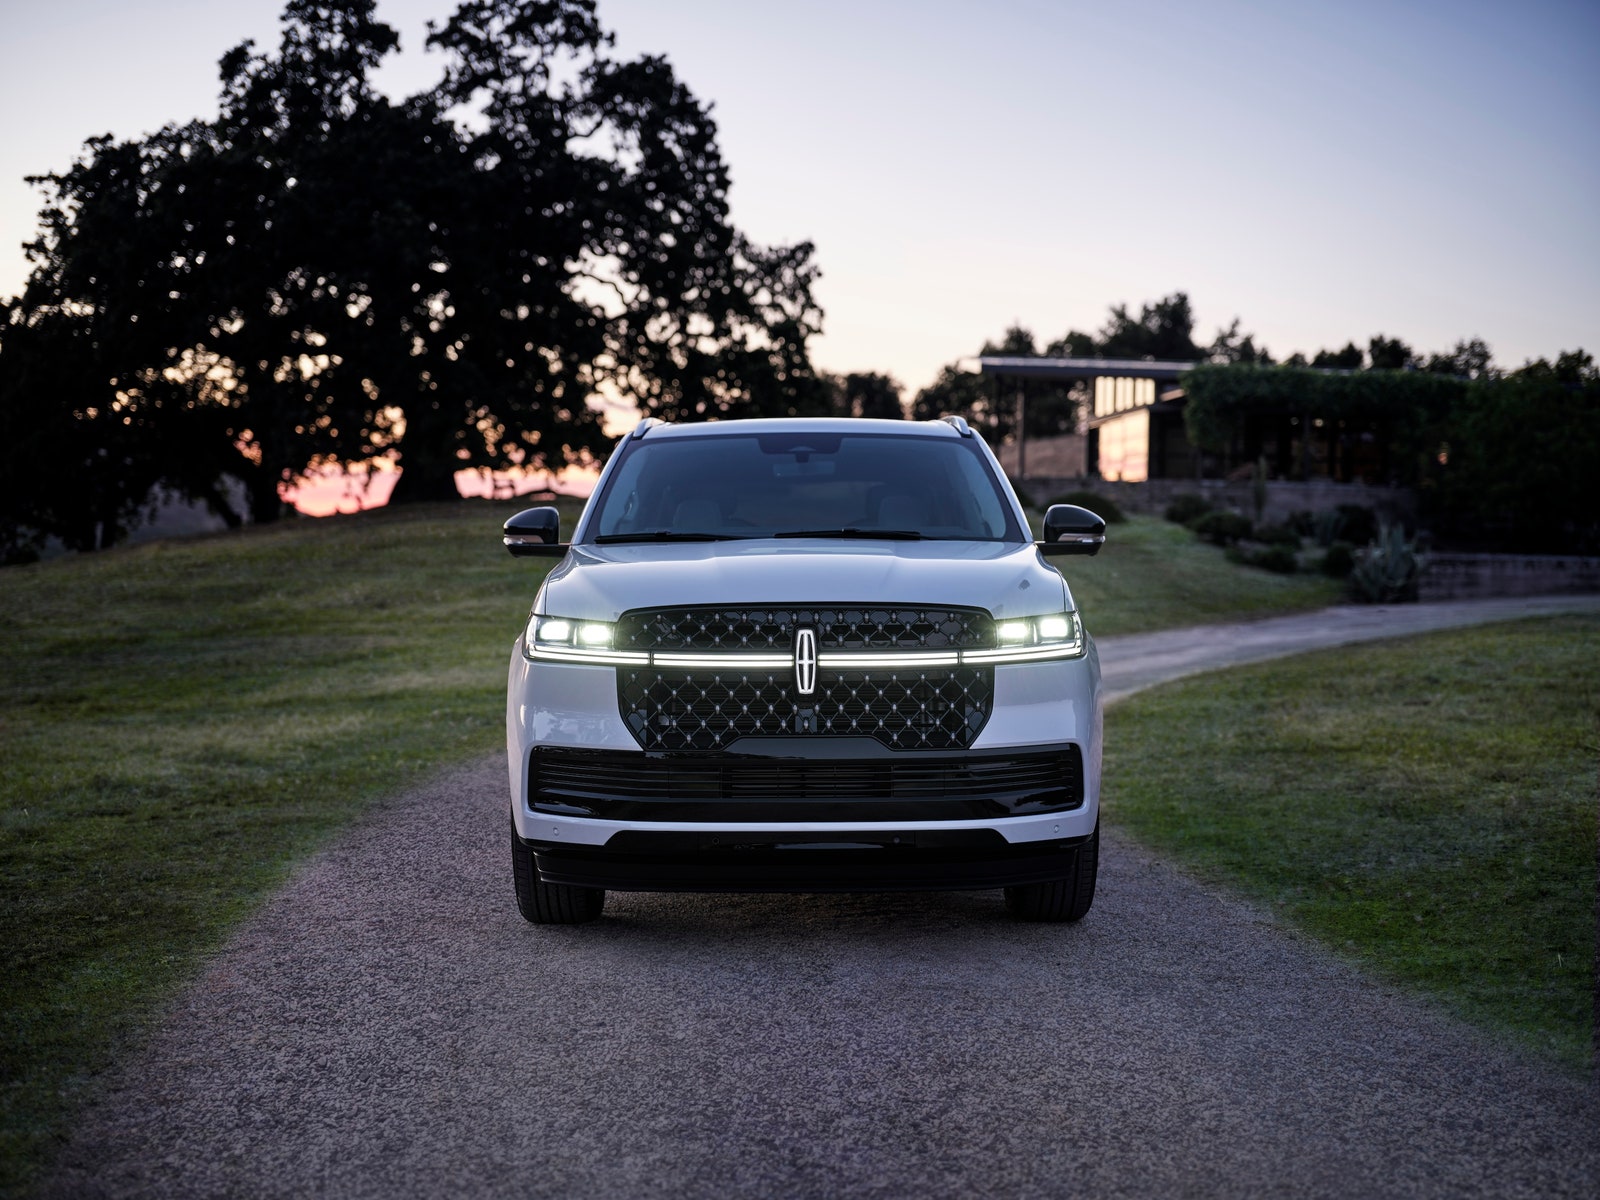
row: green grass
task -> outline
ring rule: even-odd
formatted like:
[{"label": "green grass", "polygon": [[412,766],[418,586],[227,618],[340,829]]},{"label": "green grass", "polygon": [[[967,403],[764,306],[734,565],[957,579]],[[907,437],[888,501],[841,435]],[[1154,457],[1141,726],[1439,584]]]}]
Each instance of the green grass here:
[{"label": "green grass", "polygon": [[1109,526],[1105,547],[1095,557],[1064,557],[1049,560],[1064,573],[1091,634],[1109,636],[1204,623],[1235,620],[1320,608],[1343,600],[1343,582],[1312,574],[1282,575],[1229,563],[1222,549],[1200,542],[1190,530],[1155,517],[1130,516],[1125,523]]},{"label": "green grass", "polygon": [[0,1192],[35,1170],[95,1068],[129,1041],[156,1006],[299,859],[349,821],[367,802],[442,764],[492,750],[502,739],[503,687],[509,647],[549,560],[512,560],[499,545],[496,526],[516,507],[482,501],[418,512],[380,512],[61,560],[0,572],[0,869],[7,968],[0,983]]},{"label": "green grass", "polygon": [[1590,1063],[1596,904],[1596,772],[1600,741],[1600,617],[1569,617],[1480,628],[1314,654],[1168,685],[1124,701],[1107,716],[1105,812],[1143,842],[1239,889],[1383,976],[1438,996],[1460,1015],[1581,1070]]}]

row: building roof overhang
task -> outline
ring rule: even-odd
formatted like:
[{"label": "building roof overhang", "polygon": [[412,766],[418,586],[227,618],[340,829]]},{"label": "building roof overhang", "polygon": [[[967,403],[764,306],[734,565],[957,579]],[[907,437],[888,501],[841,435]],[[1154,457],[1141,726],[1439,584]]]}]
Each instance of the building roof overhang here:
[{"label": "building roof overhang", "polygon": [[1195,362],[1088,358],[1062,358],[1019,356],[981,356],[973,360],[980,374],[1002,377],[1076,380],[1100,377],[1123,378],[1146,378],[1161,381],[1177,381],[1181,375],[1199,365]]}]

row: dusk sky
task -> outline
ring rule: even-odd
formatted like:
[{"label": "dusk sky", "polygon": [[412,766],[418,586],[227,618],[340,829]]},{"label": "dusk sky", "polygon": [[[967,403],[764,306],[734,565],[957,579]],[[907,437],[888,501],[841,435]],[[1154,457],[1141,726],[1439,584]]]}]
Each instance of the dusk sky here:
[{"label": "dusk sky", "polygon": [[[1071,328],[1098,329],[1109,305],[1189,292],[1203,343],[1236,315],[1278,358],[1386,333],[1427,352],[1481,336],[1503,366],[1581,346],[1600,354],[1600,3],[1276,3],[1266,2],[1022,3],[706,0],[600,0],[620,53],[664,52],[698,97],[715,103],[736,221],[759,241],[814,240],[827,323],[813,356],[825,370],[887,370],[912,391],[1017,321],[1047,341]],[[171,121],[215,114],[216,60],[245,37],[275,45],[279,0],[0,0],[0,296],[19,292],[27,271],[19,245],[33,234],[39,198],[21,177],[65,168],[89,135],[139,136]],[[378,14],[401,32],[403,52],[379,78],[392,96],[428,86],[438,63],[421,52],[425,20],[448,15],[449,0],[379,0]]]}]

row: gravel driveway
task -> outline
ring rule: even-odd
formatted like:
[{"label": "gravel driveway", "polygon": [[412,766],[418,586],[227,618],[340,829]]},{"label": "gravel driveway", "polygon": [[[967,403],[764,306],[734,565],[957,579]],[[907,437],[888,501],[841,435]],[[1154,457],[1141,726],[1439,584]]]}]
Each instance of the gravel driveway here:
[{"label": "gravel driveway", "polygon": [[[510,898],[503,763],[497,758],[451,772],[383,805],[339,844],[307,864],[245,927],[174,1007],[142,1056],[112,1074],[101,1101],[85,1114],[45,1190],[50,1196],[763,1196],[1593,1196],[1600,1193],[1600,1095],[1595,1085],[1533,1065],[1423,1003],[1376,983],[1251,907],[1203,886],[1110,830],[1094,910],[1079,926],[1026,926],[1007,920],[998,893],[719,897],[613,894],[600,924],[573,929],[526,926]],[[1301,626],[1312,643],[1336,618],[1319,616],[1103,642],[1111,689],[1125,695],[1155,645],[1177,674],[1196,668],[1195,645],[1233,646],[1221,663]],[[1438,624],[1461,623],[1464,605],[1397,608],[1392,631],[1432,608]]]}]

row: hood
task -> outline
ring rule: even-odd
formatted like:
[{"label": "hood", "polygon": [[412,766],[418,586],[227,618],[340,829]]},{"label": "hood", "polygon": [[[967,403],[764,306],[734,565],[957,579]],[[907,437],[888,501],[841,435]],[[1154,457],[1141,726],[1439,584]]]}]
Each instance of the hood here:
[{"label": "hood", "polygon": [[546,614],[608,622],[633,609],[701,605],[867,604],[901,606],[953,605],[981,608],[1002,619],[1058,612],[1072,604],[1064,580],[1029,543],[963,542],[862,542],[816,539],[754,539],[746,541],[575,546],[546,579],[537,607]]}]

